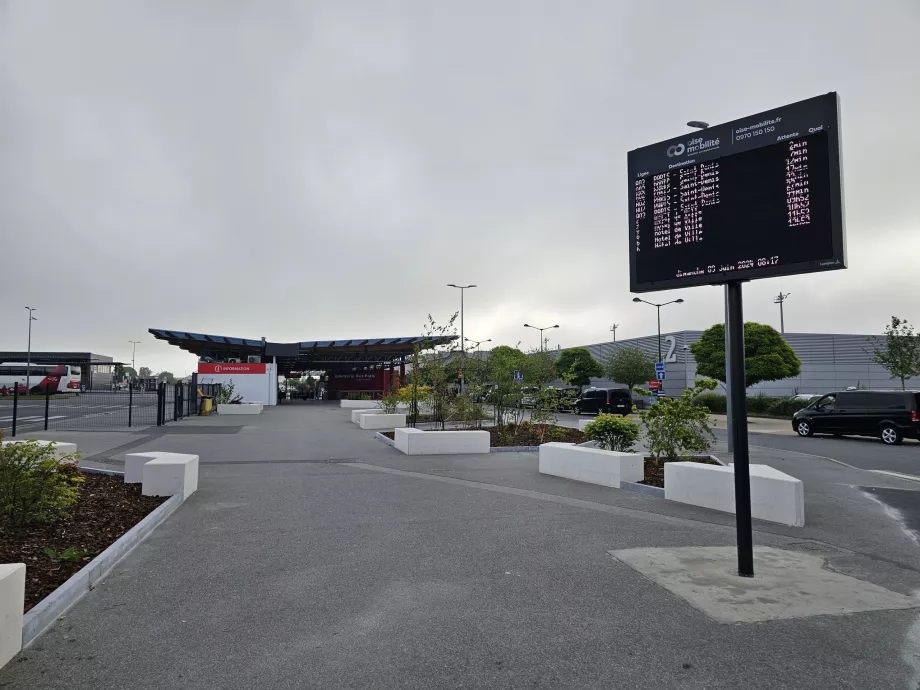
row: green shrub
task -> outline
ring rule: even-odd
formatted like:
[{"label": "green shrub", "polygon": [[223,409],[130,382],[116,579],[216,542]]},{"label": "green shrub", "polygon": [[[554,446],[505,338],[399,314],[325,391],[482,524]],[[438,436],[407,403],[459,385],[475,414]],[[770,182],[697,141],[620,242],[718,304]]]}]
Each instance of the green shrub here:
[{"label": "green shrub", "polygon": [[753,396],[748,396],[746,403],[748,413],[757,414],[767,414],[768,410],[780,399],[773,397],[769,397],[761,393]]},{"label": "green shrub", "polygon": [[66,510],[79,499],[79,484],[84,481],[75,462],[80,454],[65,455],[60,460],[55,457],[54,444],[43,445],[33,441],[23,441],[3,446],[0,450],[0,510],[7,514],[11,525],[18,526],[38,522],[52,522],[66,514]]},{"label": "green shrub", "polygon": [[685,389],[679,398],[662,398],[648,409],[640,413],[641,424],[644,428],[650,452],[656,461],[664,459],[676,459],[689,452],[698,453],[709,451],[714,441],[709,410],[705,406],[692,404],[702,392],[714,390],[716,386],[716,381],[709,379],[696,380],[694,387]]},{"label": "green shrub", "polygon": [[779,398],[768,410],[768,414],[780,417],[790,417],[798,411],[817,399],[817,396],[808,399],[804,399],[792,397],[788,398]]},{"label": "green shrub", "polygon": [[601,448],[612,451],[627,452],[631,451],[639,436],[639,424],[618,415],[606,414],[599,414],[596,419],[586,425],[584,429],[585,437],[596,442]]},{"label": "green shrub", "polygon": [[397,412],[399,403],[400,402],[398,393],[395,389],[391,389],[385,393],[382,398],[377,401],[377,406],[383,414],[394,414]]},{"label": "green shrub", "polygon": [[693,401],[693,405],[706,407],[712,414],[727,414],[727,399],[725,396],[709,392],[698,395]]}]

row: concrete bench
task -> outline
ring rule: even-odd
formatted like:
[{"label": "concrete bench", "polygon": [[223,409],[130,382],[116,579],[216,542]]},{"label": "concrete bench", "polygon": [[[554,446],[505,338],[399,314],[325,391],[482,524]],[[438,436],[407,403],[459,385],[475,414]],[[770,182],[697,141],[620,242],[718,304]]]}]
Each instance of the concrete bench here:
[{"label": "concrete bench", "polygon": [[[52,444],[54,444],[54,454],[57,459],[60,459],[64,455],[76,453],[78,449],[77,444],[67,442],[40,440],[34,440],[35,443],[45,446]],[[28,439],[15,439],[11,440],[3,440],[1,445],[6,446],[11,444],[20,443]]]},{"label": "concrete bench", "polygon": [[23,627],[23,618],[26,566],[20,562],[13,564],[0,564],[0,667],[2,667],[20,651],[22,645]]},{"label": "concrete bench", "polygon": [[[731,513],[735,511],[734,468],[690,462],[665,463],[665,499]],[[766,465],[751,464],[750,471],[752,517],[791,526],[804,526],[804,494],[802,481]]]},{"label": "concrete bench", "polygon": [[142,465],[142,494],[153,496],[172,496],[180,493],[185,501],[197,489],[199,457],[191,454],[162,454]]},{"label": "concrete bench", "polygon": [[238,404],[217,404],[217,415],[255,415],[260,414],[263,410],[263,405],[260,403],[242,403]]},{"label": "concrete bench", "polygon": [[565,443],[553,443],[539,445],[539,472],[541,473],[619,489],[621,482],[637,483],[644,480],[644,459],[642,454],[617,452]]},{"label": "concrete bench", "polygon": [[124,466],[125,470],[124,479],[124,483],[142,483],[143,479],[143,466],[148,462],[157,458],[167,456],[173,456],[186,457],[186,454],[158,451],[130,453],[125,455],[125,462]]},{"label": "concrete bench", "polygon": [[367,409],[370,405],[374,405],[372,400],[344,400],[340,400],[340,408],[355,409]]},{"label": "concrete bench", "polygon": [[379,408],[362,408],[360,409],[353,409],[351,412],[351,420],[353,424],[359,425],[360,421],[360,416],[364,414],[374,414],[382,412]]},{"label": "concrete bench", "polygon": [[361,429],[369,429],[373,430],[388,429],[397,429],[406,426],[406,414],[384,414],[377,411],[371,411],[360,415],[358,424]]},{"label": "concrete bench", "polygon": [[474,454],[490,454],[490,434],[486,431],[424,431],[413,428],[396,428],[395,433],[394,446],[402,452],[408,455]]}]

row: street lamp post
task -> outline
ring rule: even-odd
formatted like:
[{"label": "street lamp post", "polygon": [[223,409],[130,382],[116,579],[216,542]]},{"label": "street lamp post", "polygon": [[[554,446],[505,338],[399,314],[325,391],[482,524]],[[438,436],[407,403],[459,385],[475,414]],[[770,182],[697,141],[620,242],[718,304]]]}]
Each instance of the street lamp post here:
[{"label": "street lamp post", "polygon": [[544,348],[543,331],[547,330],[560,328],[558,324],[548,327],[544,327],[542,328],[533,326],[525,323],[523,327],[527,327],[540,331],[540,352],[543,352]]},{"label": "street lamp post", "polygon": [[471,339],[464,339],[472,343],[473,343],[477,350],[477,354],[478,358],[481,358],[481,351],[480,347],[482,343],[487,342],[492,342],[491,337],[489,339],[478,341]]},{"label": "street lamp post", "polygon": [[28,395],[30,390],[30,377],[31,355],[31,322],[38,319],[31,314],[38,309],[26,306],[25,308],[29,311],[28,334],[27,357],[26,389],[26,395]]},{"label": "street lamp post", "polygon": [[662,362],[661,341],[661,332],[660,309],[662,307],[671,304],[681,304],[684,302],[683,298],[660,304],[648,302],[637,297],[633,298],[633,302],[640,303],[644,303],[656,307],[657,312],[658,330],[658,362]]},{"label": "street lamp post", "polygon": [[462,394],[465,389],[465,384],[463,376],[463,365],[465,361],[464,332],[464,293],[465,289],[478,287],[474,284],[462,286],[454,284],[448,284],[448,287],[458,288],[461,292],[461,308],[460,312],[461,324],[461,354],[460,377],[460,390]]},{"label": "street lamp post", "polygon": [[619,326],[619,324],[613,323],[609,330],[613,333],[613,342],[616,342],[616,331]]},{"label": "street lamp post", "polygon": [[132,341],[127,341],[132,344],[132,369],[136,375],[135,363],[136,345],[142,341],[136,341],[130,340]]}]

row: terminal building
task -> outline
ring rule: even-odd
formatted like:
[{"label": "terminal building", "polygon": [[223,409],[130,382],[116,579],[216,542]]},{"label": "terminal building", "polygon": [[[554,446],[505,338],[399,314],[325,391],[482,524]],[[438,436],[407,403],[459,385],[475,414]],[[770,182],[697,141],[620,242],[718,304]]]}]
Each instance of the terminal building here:
[{"label": "terminal building", "polygon": [[[802,362],[800,376],[773,382],[762,382],[748,389],[748,395],[785,396],[825,393],[860,386],[876,389],[889,389],[900,388],[900,380],[890,378],[889,372],[874,362],[872,352],[873,336],[854,334],[786,333],[782,335]],[[664,394],[670,397],[679,396],[684,389],[693,385],[696,375],[696,363],[688,347],[700,339],[703,331],[685,330],[661,334],[661,356],[666,365],[666,379],[662,382]],[[603,362],[618,347],[637,347],[658,360],[658,335],[594,344],[585,346],[597,360]],[[920,389],[920,376],[906,381],[907,388]],[[599,379],[592,381],[592,385],[619,387],[610,381]],[[724,394],[724,386],[720,385],[719,392]]]},{"label": "terminal building", "polygon": [[209,383],[234,384],[234,394],[243,395],[243,401],[273,405],[277,403],[278,377],[290,377],[313,371],[324,371],[326,375],[325,389],[328,399],[356,398],[365,394],[376,398],[391,387],[405,383],[406,366],[418,345],[440,345],[456,340],[458,336],[446,336],[430,340],[422,337],[351,339],[283,343],[270,341],[160,329],[148,329],[153,336],[196,355],[199,359],[195,380],[203,384]]}]

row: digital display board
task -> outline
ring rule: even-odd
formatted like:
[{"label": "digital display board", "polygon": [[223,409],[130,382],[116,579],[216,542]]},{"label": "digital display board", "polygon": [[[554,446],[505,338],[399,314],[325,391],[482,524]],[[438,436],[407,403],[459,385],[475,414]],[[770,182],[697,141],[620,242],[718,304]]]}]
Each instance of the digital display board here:
[{"label": "digital display board", "polygon": [[846,268],[838,96],[832,93],[713,127],[632,151],[628,153],[630,270],[631,291],[642,292]]}]

